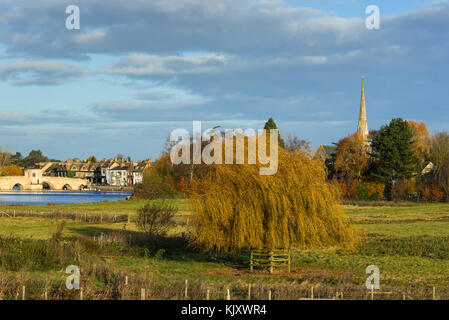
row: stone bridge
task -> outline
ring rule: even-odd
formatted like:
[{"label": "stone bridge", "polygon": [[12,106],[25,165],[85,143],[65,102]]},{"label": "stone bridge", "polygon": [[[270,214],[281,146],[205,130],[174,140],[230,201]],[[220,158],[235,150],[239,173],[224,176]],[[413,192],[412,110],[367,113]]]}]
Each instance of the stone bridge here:
[{"label": "stone bridge", "polygon": [[78,190],[83,189],[89,185],[87,179],[60,177],[42,176],[42,170],[38,169],[30,169],[25,171],[25,175],[21,176],[8,176],[0,177],[0,190],[13,190],[15,186],[21,190]]}]

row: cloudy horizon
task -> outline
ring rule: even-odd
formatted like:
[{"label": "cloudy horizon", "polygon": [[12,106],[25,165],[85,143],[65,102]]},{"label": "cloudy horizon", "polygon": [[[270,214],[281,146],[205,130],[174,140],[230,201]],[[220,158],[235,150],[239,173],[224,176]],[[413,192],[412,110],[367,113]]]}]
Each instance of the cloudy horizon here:
[{"label": "cloudy horizon", "polygon": [[[46,156],[62,160],[75,157],[84,158],[94,154],[97,158],[112,157],[120,153],[138,160],[159,155],[170,132],[177,127],[192,131],[192,121],[203,121],[203,129],[219,125],[224,128],[261,128],[268,117],[273,117],[283,135],[291,134],[312,142],[315,149],[321,144],[330,144],[356,130],[360,99],[361,76],[366,76],[365,87],[368,127],[375,130],[395,117],[426,122],[431,133],[446,130],[449,124],[447,103],[449,94],[445,83],[449,68],[449,1],[414,1],[306,0],[302,1],[262,0],[128,0],[81,0],[77,1],[43,0],[36,2],[21,0],[3,0],[0,5],[0,145],[26,155],[32,149],[41,149]],[[379,5],[381,15],[381,30],[367,30],[365,8],[371,4]],[[81,30],[66,30],[67,5],[77,5],[80,9]]]}]

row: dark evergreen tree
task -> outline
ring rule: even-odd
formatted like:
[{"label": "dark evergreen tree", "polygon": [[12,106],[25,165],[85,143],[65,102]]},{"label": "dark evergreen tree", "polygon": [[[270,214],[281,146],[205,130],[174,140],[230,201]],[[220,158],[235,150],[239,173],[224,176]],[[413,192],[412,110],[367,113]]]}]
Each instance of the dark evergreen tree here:
[{"label": "dark evergreen tree", "polygon": [[373,171],[373,175],[383,180],[386,185],[385,194],[387,199],[391,199],[391,190],[395,181],[402,179],[409,179],[416,173],[417,167],[417,159],[413,152],[413,133],[407,121],[400,118],[390,120],[392,121],[388,124],[381,127],[377,134],[372,137],[371,146],[372,149],[371,154],[374,159],[375,167]]},{"label": "dark evergreen tree", "polygon": [[[265,130],[278,129],[278,128],[273,118],[271,116],[265,124],[264,127]],[[283,149],[285,144],[279,132],[279,146],[283,147]]]}]

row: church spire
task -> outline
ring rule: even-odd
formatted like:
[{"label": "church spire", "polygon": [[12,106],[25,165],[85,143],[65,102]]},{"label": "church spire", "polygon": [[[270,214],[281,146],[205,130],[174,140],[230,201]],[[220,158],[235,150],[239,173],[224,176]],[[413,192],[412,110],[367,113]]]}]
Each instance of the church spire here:
[{"label": "church spire", "polygon": [[362,84],[361,95],[360,108],[359,119],[358,124],[357,131],[366,141],[368,138],[368,130],[366,114],[365,96],[364,93],[364,78],[362,78]]}]

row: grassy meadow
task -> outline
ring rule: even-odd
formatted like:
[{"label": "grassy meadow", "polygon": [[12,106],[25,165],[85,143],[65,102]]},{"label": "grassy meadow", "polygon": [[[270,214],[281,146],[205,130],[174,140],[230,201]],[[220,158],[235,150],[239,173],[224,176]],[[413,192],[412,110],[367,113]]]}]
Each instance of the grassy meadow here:
[{"label": "grassy meadow", "polygon": [[[227,289],[231,289],[233,299],[247,299],[248,284],[252,284],[251,299],[266,299],[268,290],[272,290],[272,299],[295,299],[309,297],[313,285],[314,297],[329,298],[341,291],[347,299],[365,299],[369,297],[364,284],[366,279],[365,268],[369,265],[376,265],[380,268],[381,293],[375,295],[375,299],[432,299],[432,286],[436,287],[437,298],[449,299],[449,204],[418,204],[414,203],[346,205],[345,211],[360,232],[361,240],[355,252],[345,252],[333,249],[307,250],[294,250],[292,256],[292,269],[289,274],[285,268],[276,269],[272,275],[266,270],[248,271],[248,253],[243,252],[231,255],[200,252],[189,246],[186,237],[188,233],[189,205],[187,200],[168,200],[179,208],[175,225],[165,238],[147,239],[137,229],[132,218],[145,201],[124,201],[74,205],[18,206],[0,206],[0,299],[20,299],[25,284],[28,299],[43,299],[45,291],[50,299],[78,299],[77,292],[65,290],[65,267],[71,264],[80,266],[84,299],[139,299],[141,288],[146,288],[146,299],[185,299],[185,280],[188,284],[187,297],[193,299],[205,299],[208,289],[211,299],[223,299]],[[61,238],[52,240],[61,220],[65,221]]]}]

